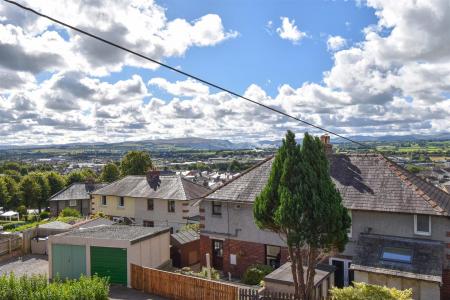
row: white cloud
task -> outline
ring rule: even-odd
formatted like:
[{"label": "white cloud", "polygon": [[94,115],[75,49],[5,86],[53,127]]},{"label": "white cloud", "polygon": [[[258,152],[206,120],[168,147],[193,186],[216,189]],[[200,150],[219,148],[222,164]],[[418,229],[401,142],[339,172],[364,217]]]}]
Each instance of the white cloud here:
[{"label": "white cloud", "polygon": [[282,22],[281,27],[276,28],[276,31],[281,38],[284,39],[288,40],[294,43],[294,44],[298,43],[301,39],[307,36],[308,35],[304,32],[300,31],[295,23],[295,20],[290,21],[288,17],[282,17],[280,18]]},{"label": "white cloud", "polygon": [[338,35],[336,36],[329,36],[327,40],[327,49],[330,51],[335,51],[340,50],[346,46],[347,40],[342,37]]}]

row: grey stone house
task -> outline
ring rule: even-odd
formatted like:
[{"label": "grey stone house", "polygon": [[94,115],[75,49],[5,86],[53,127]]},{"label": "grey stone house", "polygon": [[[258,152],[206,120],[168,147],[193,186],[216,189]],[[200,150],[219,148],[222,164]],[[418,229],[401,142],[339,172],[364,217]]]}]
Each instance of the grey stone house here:
[{"label": "grey stone house", "polygon": [[[348,234],[350,240],[343,252],[328,258],[328,263],[336,267],[334,285],[345,286],[354,280],[394,286],[401,288],[413,288],[415,299],[450,299],[450,270],[449,266],[450,250],[450,195],[410,173],[394,163],[377,154],[329,154],[331,176],[342,196],[344,205],[349,209],[352,220],[352,227]],[[269,158],[220,187],[214,190],[200,201],[201,233],[201,252],[203,264],[206,252],[210,254],[213,266],[235,276],[241,276],[247,267],[255,263],[266,264],[277,267],[287,261],[287,253],[284,241],[277,235],[271,232],[258,229],[253,220],[252,206],[255,199],[267,182],[274,158]],[[433,251],[422,251],[424,245]],[[424,258],[430,263],[424,268]]]},{"label": "grey stone house", "polygon": [[52,216],[58,216],[61,211],[66,207],[70,207],[79,211],[81,215],[86,216],[91,213],[91,198],[90,194],[97,189],[105,186],[107,184],[83,183],[74,183],[55,194],[49,198],[49,202],[50,210]]}]

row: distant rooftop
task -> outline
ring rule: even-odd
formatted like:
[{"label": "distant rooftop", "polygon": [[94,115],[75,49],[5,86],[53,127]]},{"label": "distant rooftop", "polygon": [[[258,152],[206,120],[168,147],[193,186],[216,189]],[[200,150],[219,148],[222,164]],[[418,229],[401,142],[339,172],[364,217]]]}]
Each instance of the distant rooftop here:
[{"label": "distant rooftop", "polygon": [[193,241],[199,240],[200,237],[198,232],[197,232],[193,230],[188,230],[186,231],[180,231],[171,235],[171,240],[174,241],[180,245],[186,244]]},{"label": "distant rooftop", "polygon": [[160,181],[155,183],[149,183],[146,176],[127,176],[100,189],[95,191],[95,195],[103,195],[144,198],[162,199],[175,200],[186,200],[202,198],[209,190],[203,186],[195,183],[178,175],[160,175],[159,178]]},{"label": "distant rooftop", "polygon": [[73,183],[68,187],[60,191],[52,196],[49,200],[50,201],[75,200],[79,200],[90,199],[90,193],[107,185],[104,183],[97,184],[81,183]]},{"label": "distant rooftop", "polygon": [[88,228],[75,230],[60,234],[67,237],[80,237],[85,238],[104,239],[109,240],[109,239],[129,241],[132,244],[170,231],[170,228],[160,227],[127,226],[127,225],[109,225],[104,226],[99,226]]}]

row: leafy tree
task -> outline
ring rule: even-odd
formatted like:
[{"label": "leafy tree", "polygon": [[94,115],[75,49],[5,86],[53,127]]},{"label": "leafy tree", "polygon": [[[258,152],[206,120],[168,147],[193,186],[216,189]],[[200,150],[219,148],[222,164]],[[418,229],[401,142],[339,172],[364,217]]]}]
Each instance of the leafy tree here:
[{"label": "leafy tree", "polygon": [[120,177],[120,171],[118,167],[115,163],[107,163],[103,168],[101,175],[101,181],[104,182],[112,182],[118,180]]},{"label": "leafy tree", "polygon": [[58,173],[56,172],[49,172],[45,174],[50,188],[50,196],[53,195],[61,190],[65,187],[66,182],[64,177]]},{"label": "leafy tree", "polygon": [[95,181],[96,175],[91,169],[86,168],[82,168],[82,169],[75,170],[71,172],[67,175],[66,182],[67,186],[77,182],[85,182],[89,180],[91,180]]},{"label": "leafy tree", "polygon": [[41,192],[41,188],[37,181],[35,177],[30,175],[25,175],[20,182],[19,186],[21,203],[27,208],[38,203],[40,198]]},{"label": "leafy tree", "polygon": [[332,300],[347,300],[366,299],[389,300],[412,300],[412,289],[400,290],[393,288],[389,288],[385,286],[372,285],[364,283],[354,282],[353,286],[340,289],[335,287],[331,290]]},{"label": "leafy tree", "polygon": [[228,171],[231,172],[240,172],[242,170],[242,166],[237,160],[233,160],[230,164],[228,168]]},{"label": "leafy tree", "polygon": [[423,169],[425,168],[421,167],[411,164],[409,164],[405,167],[409,172],[414,173],[420,173],[418,172],[425,170]]},{"label": "leafy tree", "polygon": [[6,170],[5,169],[4,174],[9,176],[15,180],[17,182],[19,182],[21,180],[22,174],[15,170]]},{"label": "leafy tree", "polygon": [[145,175],[147,171],[153,167],[153,165],[149,153],[145,151],[129,151],[123,158],[120,165],[121,173],[123,176],[132,175]]},{"label": "leafy tree", "polygon": [[19,205],[20,201],[20,197],[19,186],[17,182],[12,177],[8,176],[3,176],[3,179],[6,185],[7,190],[10,197],[10,200],[7,206],[9,208],[15,208]]},{"label": "leafy tree", "polygon": [[37,194],[36,203],[34,203],[35,207],[36,205],[40,214],[42,207],[47,207],[48,198],[49,198],[51,194],[50,195],[51,189],[46,174],[41,172],[32,172],[25,176],[29,176],[33,177],[36,182],[39,186],[39,193]]},{"label": "leafy tree", "polygon": [[11,197],[9,194],[6,182],[3,176],[1,177],[0,178],[0,207],[6,207],[8,206],[11,199]]},{"label": "leafy tree", "polygon": [[[253,211],[255,220],[258,227],[276,232],[285,238],[290,258],[296,297],[303,300],[310,299],[314,288],[315,269],[319,261],[327,254],[333,251],[342,251],[348,239],[347,232],[350,226],[350,218],[346,209],[342,204],[341,196],[331,179],[329,171],[329,164],[321,141],[306,133],[301,147],[296,143],[294,134],[289,130],[282,144],[275,157],[268,182],[256,199]],[[303,267],[306,266],[306,273]]]},{"label": "leafy tree", "polygon": [[25,205],[21,205],[17,207],[17,212],[19,213],[19,217],[22,218],[27,216],[27,207]]}]

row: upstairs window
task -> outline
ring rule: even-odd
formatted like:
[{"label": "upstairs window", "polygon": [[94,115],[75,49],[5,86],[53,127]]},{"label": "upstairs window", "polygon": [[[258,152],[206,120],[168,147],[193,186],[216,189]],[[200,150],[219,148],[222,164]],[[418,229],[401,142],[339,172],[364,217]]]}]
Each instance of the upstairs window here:
[{"label": "upstairs window", "polygon": [[154,210],[154,203],[153,199],[147,199],[147,210],[152,211]]},{"label": "upstairs window", "polygon": [[101,204],[104,206],[108,205],[107,204],[107,200],[106,196],[101,196]]},{"label": "upstairs window", "polygon": [[431,217],[428,215],[414,215],[414,233],[418,235],[422,235],[429,236],[431,235]]},{"label": "upstairs window", "polygon": [[404,248],[388,247],[384,247],[383,250],[381,259],[386,261],[390,261],[406,263],[411,263],[412,259],[412,250],[410,249]]},{"label": "upstairs window", "polygon": [[119,197],[119,202],[118,206],[120,207],[124,207],[124,197]]},{"label": "upstairs window", "polygon": [[222,214],[221,210],[222,206],[221,203],[218,203],[212,202],[212,214],[214,215],[221,216]]},{"label": "upstairs window", "polygon": [[173,200],[169,200],[168,203],[168,212],[173,213],[175,212],[175,201]]}]

